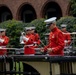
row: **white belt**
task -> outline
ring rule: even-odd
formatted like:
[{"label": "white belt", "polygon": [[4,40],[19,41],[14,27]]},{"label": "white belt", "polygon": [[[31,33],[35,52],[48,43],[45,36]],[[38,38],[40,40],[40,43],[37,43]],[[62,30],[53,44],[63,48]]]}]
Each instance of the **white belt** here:
[{"label": "white belt", "polygon": [[6,48],[6,46],[0,46],[0,48]]},{"label": "white belt", "polygon": [[37,42],[34,42],[35,45]]},{"label": "white belt", "polygon": [[32,44],[28,45],[24,45],[30,47],[31,46],[35,46]]}]

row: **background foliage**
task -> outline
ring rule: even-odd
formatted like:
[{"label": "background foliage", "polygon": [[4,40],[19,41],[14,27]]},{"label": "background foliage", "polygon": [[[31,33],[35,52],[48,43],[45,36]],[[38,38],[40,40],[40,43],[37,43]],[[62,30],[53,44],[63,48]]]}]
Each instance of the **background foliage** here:
[{"label": "background foliage", "polygon": [[23,29],[24,23],[23,23],[19,21],[13,20],[10,20],[0,23],[0,28],[5,28],[6,30],[6,34],[10,39],[9,45],[7,46],[15,47],[19,47],[19,40],[20,34]]},{"label": "background foliage", "polygon": [[[34,20],[30,23],[24,23],[20,21],[12,20],[10,20],[0,23],[0,28],[4,28],[8,30],[7,31],[6,33],[9,38],[10,38],[10,42],[9,42],[8,46],[13,47],[22,47],[22,44],[21,46],[19,40],[21,33],[21,31],[24,31],[24,28],[28,26],[35,26],[38,33],[39,33],[41,41],[45,44],[46,44],[45,35],[44,34],[49,32],[49,28],[46,28],[46,24],[44,22],[45,19],[36,19]],[[57,21],[57,25],[60,29],[60,25],[63,24],[67,24],[67,29],[69,32],[73,32],[76,31],[76,18],[74,17],[68,16],[66,17],[62,17],[58,20]],[[41,45],[42,47],[42,44]]]},{"label": "background foliage", "polygon": [[22,44],[21,46],[19,41],[21,33],[21,32],[25,30],[25,27],[34,26],[35,26],[37,31],[40,35],[40,39],[43,39],[44,37],[44,35],[43,35],[46,30],[45,24],[44,23],[44,19],[37,19],[35,20],[30,23],[22,23],[24,22],[14,20],[10,20],[0,23],[0,28],[4,28],[8,31],[6,31],[6,35],[10,38],[10,41],[8,45],[10,47],[18,47],[16,48],[21,47],[22,47]]},{"label": "background foliage", "polygon": [[69,10],[71,11],[70,14],[76,17],[76,0],[70,0],[71,9]]},{"label": "background foliage", "polygon": [[62,24],[66,24],[67,26],[67,30],[70,32],[75,32],[76,30],[76,17],[66,16],[68,17],[62,17],[57,21],[57,25],[60,29],[61,25]]}]

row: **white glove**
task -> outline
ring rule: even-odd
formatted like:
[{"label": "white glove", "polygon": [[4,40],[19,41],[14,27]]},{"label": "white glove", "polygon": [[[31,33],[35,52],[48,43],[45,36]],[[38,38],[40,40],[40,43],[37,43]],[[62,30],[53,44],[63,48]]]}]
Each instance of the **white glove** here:
[{"label": "white glove", "polygon": [[0,42],[3,43],[4,41],[5,40],[0,38]]},{"label": "white glove", "polygon": [[66,40],[63,42],[67,43],[69,41]]},{"label": "white glove", "polygon": [[68,41],[67,40],[63,41],[65,42],[65,47],[67,45]]},{"label": "white glove", "polygon": [[22,32],[21,35],[24,36],[25,34],[25,32]]},{"label": "white glove", "polygon": [[24,36],[23,37],[22,36],[23,40],[28,41],[30,39]]}]

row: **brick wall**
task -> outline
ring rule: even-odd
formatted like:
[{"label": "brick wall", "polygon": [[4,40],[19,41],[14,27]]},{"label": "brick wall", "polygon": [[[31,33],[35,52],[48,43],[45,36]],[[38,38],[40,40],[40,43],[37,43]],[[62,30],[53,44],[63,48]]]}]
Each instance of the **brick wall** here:
[{"label": "brick wall", "polygon": [[19,15],[17,14],[21,11],[18,10],[25,4],[29,4],[32,5],[36,12],[37,16],[37,18],[41,18],[42,16],[42,11],[44,7],[47,3],[52,1],[57,3],[60,7],[62,12],[62,16],[64,16],[68,15],[69,7],[69,1],[71,0],[0,0],[0,7],[3,6],[7,6],[10,10],[13,16],[13,18],[18,20]]}]

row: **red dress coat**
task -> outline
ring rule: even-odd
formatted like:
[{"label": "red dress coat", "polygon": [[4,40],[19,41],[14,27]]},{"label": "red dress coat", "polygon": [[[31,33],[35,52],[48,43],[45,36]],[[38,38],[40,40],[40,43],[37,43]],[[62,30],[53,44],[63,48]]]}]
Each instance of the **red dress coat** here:
[{"label": "red dress coat", "polygon": [[71,36],[69,32],[65,31],[64,33],[63,31],[64,38],[64,42],[67,41],[69,41],[65,44],[67,45],[70,45],[71,41]]},{"label": "red dress coat", "polygon": [[64,55],[63,48],[64,50],[64,40],[63,33],[60,31],[62,30],[60,30],[56,27],[50,32],[49,39],[49,44],[43,48],[45,49],[43,50],[47,51],[47,48],[52,48],[52,52],[49,53],[49,55]]},{"label": "red dress coat", "polygon": [[[2,44],[0,41],[0,48],[6,48],[6,46],[9,42],[9,38],[7,36],[4,36],[0,37],[0,38],[4,40],[4,42]],[[0,49],[0,55],[2,55],[7,54],[7,50],[5,49]]]},{"label": "red dress coat", "polygon": [[34,43],[34,36],[32,34],[28,34],[24,37],[26,37],[30,39],[27,41],[24,40],[25,45],[24,48],[24,54],[35,54]]}]

